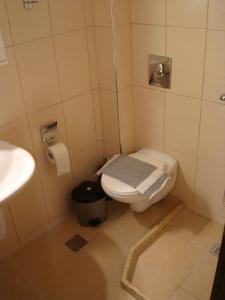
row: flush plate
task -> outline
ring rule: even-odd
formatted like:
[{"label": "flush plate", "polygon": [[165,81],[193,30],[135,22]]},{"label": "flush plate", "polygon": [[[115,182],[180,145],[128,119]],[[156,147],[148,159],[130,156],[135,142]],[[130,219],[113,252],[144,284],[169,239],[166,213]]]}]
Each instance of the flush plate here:
[{"label": "flush plate", "polygon": [[150,54],[152,55],[149,55],[149,85],[165,88],[170,89],[171,87],[171,82],[172,62],[172,58],[163,56],[154,55]]}]

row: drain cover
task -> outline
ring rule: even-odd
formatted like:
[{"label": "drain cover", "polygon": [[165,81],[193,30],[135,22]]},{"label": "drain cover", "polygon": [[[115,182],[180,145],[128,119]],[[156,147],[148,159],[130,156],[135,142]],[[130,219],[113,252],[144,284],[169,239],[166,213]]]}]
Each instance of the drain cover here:
[{"label": "drain cover", "polygon": [[216,243],[210,250],[210,253],[213,255],[218,257],[220,252],[221,244],[220,243]]},{"label": "drain cover", "polygon": [[65,244],[65,245],[73,251],[76,252],[82,248],[88,243],[83,237],[78,234],[75,235],[75,236],[68,240]]}]

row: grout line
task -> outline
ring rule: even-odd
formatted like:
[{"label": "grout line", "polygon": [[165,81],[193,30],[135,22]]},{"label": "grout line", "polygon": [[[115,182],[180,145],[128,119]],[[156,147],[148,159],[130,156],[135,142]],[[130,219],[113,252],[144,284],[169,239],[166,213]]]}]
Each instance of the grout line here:
[{"label": "grout line", "polygon": [[[26,121],[29,131],[29,135],[32,146],[32,151],[34,155],[34,159],[37,160],[37,156],[35,146],[34,140],[32,134],[31,126],[29,121],[29,117],[25,100],[24,94],[24,90],[23,88],[21,75],[19,71],[19,66],[14,44],[12,47],[16,66],[16,70],[18,78],[22,96],[22,100],[24,105],[25,114],[24,118]],[[48,212],[47,202],[45,197],[44,190],[43,186],[41,182],[41,176],[39,167],[36,163],[37,176],[39,177],[40,188],[43,199],[44,204],[46,211],[48,220],[47,221],[49,224],[49,210]],[[12,221],[15,227],[15,230],[19,240],[19,244],[21,248],[22,245],[22,242],[16,227],[15,221],[13,217],[13,214],[9,204],[9,209],[11,213],[12,219]]]},{"label": "grout line", "polygon": [[[88,63],[89,75],[90,85],[92,89],[92,86],[93,82],[92,77],[91,62],[90,51],[90,47],[88,37],[88,31],[89,30],[85,29],[85,35],[87,51]],[[93,91],[91,90],[92,108],[92,113],[94,122],[95,132],[95,137],[96,145],[98,140],[97,127],[97,122],[96,113],[95,109],[96,107],[94,99]],[[86,24],[85,6],[84,1],[82,2],[83,6],[83,15],[85,22],[85,26]],[[97,151],[99,155],[99,152],[98,148],[97,146]]]},{"label": "grout line", "polygon": [[[165,152],[165,148],[166,130],[166,90],[164,87],[163,92],[164,95],[163,100],[164,98],[163,105],[163,133],[162,135],[163,139],[162,146],[163,152]],[[165,24],[166,26],[164,27],[165,43],[165,56],[167,56],[167,0],[165,2]],[[171,79],[172,81],[172,78]]]},{"label": "grout line", "polygon": [[122,141],[121,132],[121,125],[120,127],[121,122],[120,109],[119,95],[118,91],[119,93],[118,85],[119,87],[118,74],[117,55],[117,37],[116,39],[117,34],[116,21],[115,16],[116,18],[115,11],[115,6],[114,8],[115,3],[114,0],[110,0],[110,9],[112,24],[112,36],[113,42],[112,40],[113,50],[113,63],[115,75],[115,86],[116,90],[117,106],[117,120],[116,120],[118,127],[119,148],[119,152],[122,153],[122,146],[121,139]]},{"label": "grout line", "polygon": [[[194,179],[193,193],[194,193],[193,203],[193,207],[195,210],[196,202],[196,196],[197,178],[198,171],[199,163],[198,165],[199,155],[200,139],[201,131],[203,107],[203,99],[205,80],[206,64],[207,46],[208,35],[208,31],[206,29],[205,34],[205,45],[203,57],[203,67],[202,82],[201,93],[200,112],[199,122],[198,131],[198,136],[196,148],[197,149],[196,158],[196,163]],[[206,28],[208,24],[209,8],[209,0],[207,0],[207,9],[206,24]]]},{"label": "grout line", "polygon": [[194,30],[209,30],[216,31],[225,32],[225,30],[221,29],[209,28],[207,26],[205,27],[197,27],[181,26],[183,25],[179,26],[173,25],[161,24],[145,23],[143,23],[133,22],[132,25],[143,26],[161,27],[173,28],[178,29],[185,29],[189,30],[187,29]]}]

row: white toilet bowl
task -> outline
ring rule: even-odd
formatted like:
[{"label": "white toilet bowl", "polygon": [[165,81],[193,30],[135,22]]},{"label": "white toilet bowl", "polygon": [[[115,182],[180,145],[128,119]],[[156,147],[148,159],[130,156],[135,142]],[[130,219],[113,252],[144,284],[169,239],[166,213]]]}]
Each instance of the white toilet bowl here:
[{"label": "white toilet bowl", "polygon": [[170,193],[174,186],[176,181],[177,171],[177,164],[176,160],[172,157],[168,155],[155,150],[147,149],[142,149],[137,152],[129,155],[130,156],[137,158],[150,163],[164,170],[171,178],[159,192],[155,194],[150,198],[148,198],[141,194],[134,188],[122,182],[107,175],[103,174],[101,179],[101,183],[102,187],[107,195],[116,200],[125,203],[129,204],[132,210],[136,212],[141,212],[145,210],[150,206],[159,201],[163,198]]}]

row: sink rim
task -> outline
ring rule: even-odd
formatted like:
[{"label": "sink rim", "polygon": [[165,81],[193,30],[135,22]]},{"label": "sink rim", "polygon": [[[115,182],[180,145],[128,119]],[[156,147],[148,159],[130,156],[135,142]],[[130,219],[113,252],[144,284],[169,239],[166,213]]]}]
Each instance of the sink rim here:
[{"label": "sink rim", "polygon": [[0,150],[5,148],[5,150],[13,151],[14,155],[13,158],[14,160],[16,156],[20,159],[22,159],[24,166],[24,172],[21,172],[21,176],[20,176],[6,187],[1,187],[1,180],[0,183],[0,206],[6,201],[13,196],[25,186],[29,181],[33,175],[34,174],[35,166],[35,162],[33,156],[26,150],[20,147],[18,147],[8,142],[2,141],[0,139]]}]

